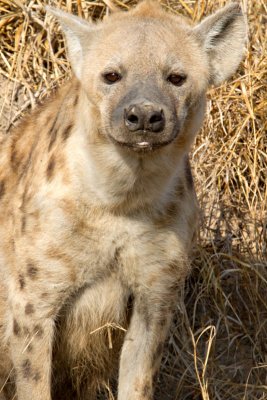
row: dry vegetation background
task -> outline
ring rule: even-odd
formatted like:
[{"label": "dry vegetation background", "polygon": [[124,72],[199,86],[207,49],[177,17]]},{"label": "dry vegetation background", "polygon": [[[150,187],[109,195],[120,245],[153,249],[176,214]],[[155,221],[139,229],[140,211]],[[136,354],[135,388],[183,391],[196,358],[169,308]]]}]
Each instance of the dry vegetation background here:
[{"label": "dry vegetation background", "polygon": [[[267,3],[263,0],[242,0],[242,4],[249,20],[249,42],[247,55],[237,74],[226,84],[209,92],[206,122],[198,137],[192,153],[192,160],[201,210],[201,226],[197,245],[194,251],[192,273],[186,284],[183,302],[177,306],[177,312],[165,351],[156,394],[156,399],[211,400],[246,400],[267,399],[267,135],[266,131],[267,103],[266,93],[267,81],[267,58],[266,53],[267,33]],[[83,0],[0,0],[0,130],[7,132],[25,112],[33,107],[70,76],[70,69],[65,54],[64,44],[58,24],[45,14],[43,6],[48,3],[84,17],[101,18],[107,13],[106,4],[100,0],[91,1]],[[225,4],[224,0],[164,0],[163,5],[172,12],[179,12],[196,21]],[[114,0],[115,4],[126,10],[133,5],[132,1]]]}]

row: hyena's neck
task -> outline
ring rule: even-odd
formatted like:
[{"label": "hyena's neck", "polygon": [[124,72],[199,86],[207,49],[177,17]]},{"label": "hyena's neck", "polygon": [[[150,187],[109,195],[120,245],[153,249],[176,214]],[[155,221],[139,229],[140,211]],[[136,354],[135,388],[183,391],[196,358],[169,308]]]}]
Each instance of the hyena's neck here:
[{"label": "hyena's neck", "polygon": [[109,141],[101,131],[101,125],[96,122],[100,120],[97,109],[91,104],[81,89],[79,93],[79,101],[75,114],[75,121],[72,135],[68,140],[67,154],[69,167],[79,194],[96,204],[101,204],[107,208],[126,207],[126,209],[139,208],[163,200],[176,184],[180,168],[184,168],[182,158],[170,156],[166,150],[152,155],[139,156],[130,150],[121,149]]}]

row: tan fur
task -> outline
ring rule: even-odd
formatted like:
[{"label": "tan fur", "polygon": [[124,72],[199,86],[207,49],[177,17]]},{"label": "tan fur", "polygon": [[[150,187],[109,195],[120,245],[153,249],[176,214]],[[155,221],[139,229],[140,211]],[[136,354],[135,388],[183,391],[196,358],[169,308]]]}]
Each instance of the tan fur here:
[{"label": "tan fur", "polygon": [[[7,379],[8,383],[0,396],[13,397],[12,382],[16,382],[17,400],[94,399],[96,392],[117,376],[119,367],[118,400],[152,400],[154,376],[159,366],[163,347],[177,298],[177,289],[182,285],[189,270],[188,255],[197,221],[197,207],[188,158],[188,152],[204,116],[206,91],[209,83],[227,78],[234,71],[242,56],[244,29],[243,17],[237,4],[230,6],[193,29],[183,18],[167,13],[148,0],[127,13],[117,12],[96,26],[55,10],[67,37],[70,59],[76,77],[58,91],[56,95],[22,122],[10,135],[1,137],[0,172],[0,387]],[[123,124],[123,111],[131,94],[138,101],[162,104],[167,124],[161,133],[129,133]],[[105,67],[120,73],[123,79],[112,85],[105,84],[101,76]],[[171,72],[187,74],[185,84],[180,87],[173,86],[167,79]],[[227,72],[218,71],[225,46],[231,47],[232,42],[235,52],[222,64],[227,64]],[[141,134],[150,143],[147,151],[138,151]],[[157,140],[160,144],[157,149],[153,147]],[[217,55],[217,40],[221,53]]]}]

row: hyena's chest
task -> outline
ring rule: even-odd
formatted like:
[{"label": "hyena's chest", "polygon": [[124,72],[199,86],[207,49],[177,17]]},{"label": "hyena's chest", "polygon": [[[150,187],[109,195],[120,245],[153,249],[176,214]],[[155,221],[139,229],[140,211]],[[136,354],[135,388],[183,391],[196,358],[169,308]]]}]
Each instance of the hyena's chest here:
[{"label": "hyena's chest", "polygon": [[125,263],[130,253],[131,243],[136,235],[133,228],[129,227],[127,222],[123,222],[116,218],[109,218],[103,217],[93,218],[73,219],[64,231],[59,240],[64,252],[68,255],[67,260],[69,260],[76,276],[77,285],[87,285],[92,286],[112,276],[116,275],[118,279],[122,279]]}]

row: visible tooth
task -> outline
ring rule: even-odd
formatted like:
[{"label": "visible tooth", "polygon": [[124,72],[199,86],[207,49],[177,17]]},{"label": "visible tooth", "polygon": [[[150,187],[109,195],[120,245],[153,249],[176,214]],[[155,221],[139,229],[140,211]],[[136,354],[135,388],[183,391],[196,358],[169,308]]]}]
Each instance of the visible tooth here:
[{"label": "visible tooth", "polygon": [[147,142],[141,142],[136,144],[138,144],[138,146],[147,146],[150,144]]}]

